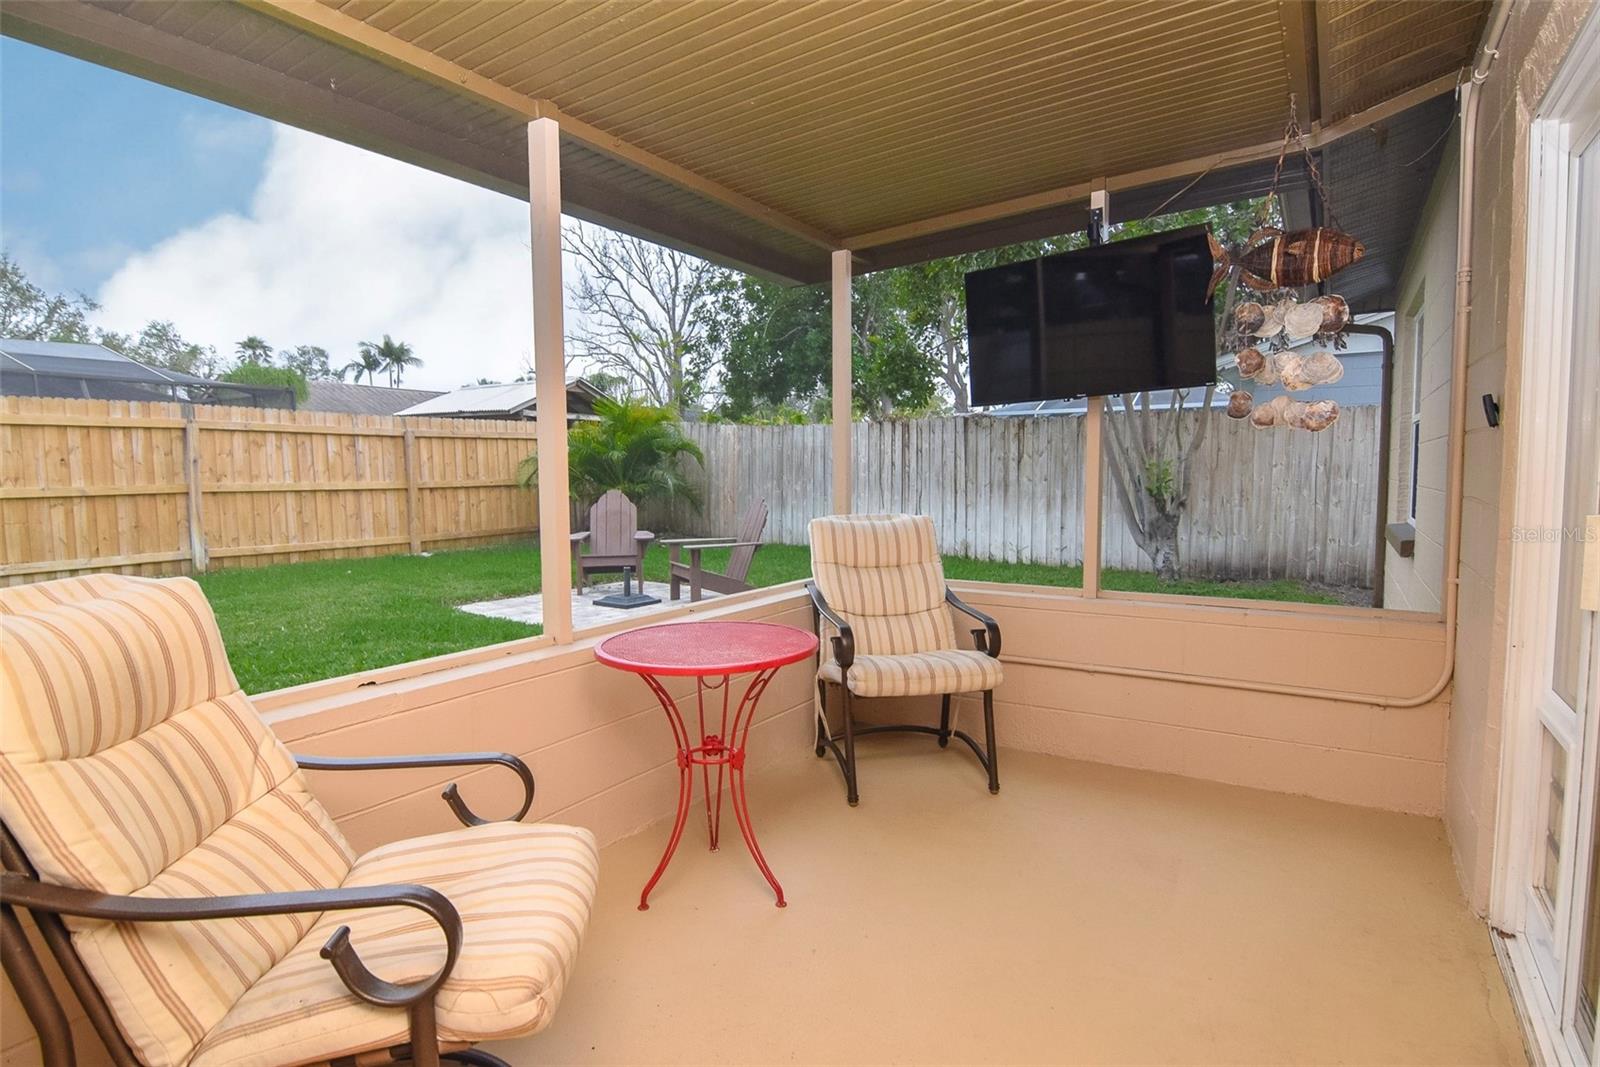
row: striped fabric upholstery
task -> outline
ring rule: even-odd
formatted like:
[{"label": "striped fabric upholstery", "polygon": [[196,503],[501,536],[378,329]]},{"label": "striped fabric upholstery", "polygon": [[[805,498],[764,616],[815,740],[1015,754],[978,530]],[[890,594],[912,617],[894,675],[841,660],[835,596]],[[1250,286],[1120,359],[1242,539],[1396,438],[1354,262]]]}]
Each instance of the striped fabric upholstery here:
[{"label": "striped fabric upholstery", "polygon": [[[855,641],[855,660],[848,673],[851,693],[864,697],[962,692],[991,688],[1000,682],[1000,663],[980,652],[958,649],[950,613],[944,601],[946,587],[932,519],[922,515],[845,515],[813,519],[810,524],[813,573],[818,586],[830,606],[850,625]],[[823,679],[837,683],[841,672],[831,660],[818,671]]]},{"label": "striped fabric upholstery", "polygon": [[[195,582],[97,575],[0,591],[0,813],[46,881],[112,893],[160,897],[313,889],[341,884],[355,857],[325,811],[307,791],[292,758],[260,720],[233,676],[209,607]],[[137,1055],[150,1065],[181,1065],[242,994],[298,943],[317,919],[314,915],[141,925],[70,920],[75,945]]]},{"label": "striped fabric upholstery", "polygon": [[[1004,678],[1000,662],[984,653],[967,649],[951,649],[891,656],[857,656],[849,670],[850,689],[853,694],[864,698],[978,692],[997,687]],[[830,660],[821,667],[819,674],[824,680],[834,684],[839,683],[841,672],[837,663]]]},{"label": "striped fabric upholstery", "polygon": [[813,573],[826,601],[851,625],[857,655],[894,655],[956,647],[954,630],[944,602],[945,585],[932,522],[927,516],[893,515],[849,516],[814,518],[810,524]]},{"label": "striped fabric upholstery", "polygon": [[[0,814],[47,882],[119,894],[192,897],[418,881],[434,885],[451,897],[466,921],[467,940],[451,980],[438,994],[442,1037],[463,1041],[535,1031],[546,1023],[563,986],[594,892],[595,846],[587,830],[502,823],[387,846],[357,860],[322,806],[311,796],[292,757],[260,719],[231,672],[210,608],[195,582],[98,575],[0,590]],[[317,952],[337,924],[348,922],[361,957],[386,979],[405,980],[433,973],[442,958],[442,939],[432,921],[408,908],[144,925],[69,919],[75,946],[137,1056],[152,1067],[313,1061],[405,1040],[406,1012],[356,1002]]]},{"label": "striped fabric upholstery", "polygon": [[[596,887],[599,856],[591,833],[575,827],[500,823],[399,842],[370,852],[359,859],[346,884],[356,886],[420,882],[442,891],[462,913],[465,932],[462,954],[436,1000],[440,1041],[459,1044],[535,1033],[550,1022],[573,966]],[[269,1067],[276,1064],[315,1062],[406,1042],[408,1037],[405,1013],[368,1004],[349,994],[318,951],[339,924],[348,925],[359,956],[388,981],[414,981],[436,972],[444,953],[443,937],[431,920],[412,909],[398,907],[361,912],[327,913],[288,956],[251,988],[200,1046],[191,1067]]]}]

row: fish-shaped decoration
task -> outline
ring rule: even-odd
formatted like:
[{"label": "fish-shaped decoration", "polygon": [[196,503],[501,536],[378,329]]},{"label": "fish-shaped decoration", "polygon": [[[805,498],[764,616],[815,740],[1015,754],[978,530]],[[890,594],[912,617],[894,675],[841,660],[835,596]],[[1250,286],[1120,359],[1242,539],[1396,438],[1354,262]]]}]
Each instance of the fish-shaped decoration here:
[{"label": "fish-shaped decoration", "polygon": [[1208,293],[1213,293],[1230,270],[1237,268],[1244,283],[1251,288],[1263,292],[1318,283],[1361,259],[1365,252],[1364,245],[1348,233],[1324,227],[1287,232],[1274,228],[1261,228],[1240,248],[1229,250],[1210,235],[1210,248],[1216,265]]}]

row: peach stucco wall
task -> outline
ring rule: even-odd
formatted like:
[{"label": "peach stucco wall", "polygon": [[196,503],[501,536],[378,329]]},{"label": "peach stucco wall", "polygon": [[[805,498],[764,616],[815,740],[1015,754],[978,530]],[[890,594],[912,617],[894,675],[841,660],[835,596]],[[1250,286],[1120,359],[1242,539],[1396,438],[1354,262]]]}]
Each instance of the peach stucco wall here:
[{"label": "peach stucco wall", "polygon": [[[1196,777],[1353,804],[1437,816],[1443,805],[1444,747],[1449,693],[1418,708],[1403,708],[1242,690],[1159,678],[1134,678],[1082,668],[1091,665],[1404,698],[1427,694],[1441,675],[1444,625],[1432,618],[1395,612],[1308,610],[1114,598],[1090,600],[1052,590],[960,583],[963,597],[1001,622],[1007,679],[995,697],[1001,746]],[[868,719],[936,715],[935,701],[862,709]],[[975,730],[981,723],[979,706],[963,700],[960,725]]]},{"label": "peach stucco wall", "polygon": [[[1479,914],[1486,910],[1491,879],[1504,705],[1510,552],[1521,383],[1525,230],[1529,174],[1528,131],[1537,107],[1595,0],[1549,0],[1515,6],[1492,75],[1483,83],[1475,174],[1472,313],[1468,333],[1468,416],[1466,424],[1456,699],[1448,730],[1445,822],[1468,901]],[[1501,398],[1502,425],[1490,429],[1476,404],[1484,392]],[[1452,285],[1453,277],[1429,278],[1428,285]]]}]

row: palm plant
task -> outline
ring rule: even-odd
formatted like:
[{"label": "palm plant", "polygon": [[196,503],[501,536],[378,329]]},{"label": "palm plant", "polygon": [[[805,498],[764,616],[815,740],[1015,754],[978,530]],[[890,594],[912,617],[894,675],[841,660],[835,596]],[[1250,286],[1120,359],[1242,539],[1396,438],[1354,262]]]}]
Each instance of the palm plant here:
[{"label": "palm plant", "polygon": [[[685,475],[681,460],[689,456],[703,466],[703,452],[679,428],[677,414],[669,408],[653,406],[637,400],[602,398],[594,402],[595,420],[577,423],[570,429],[568,452],[570,492],[581,503],[590,503],[610,489],[619,489],[637,504],[656,499],[680,498],[699,511],[701,504],[700,488]],[[524,459],[517,470],[517,481],[526,488],[537,484],[537,453]]]},{"label": "palm plant", "polygon": [[241,364],[265,365],[271,359],[273,352],[271,345],[261,337],[252,334],[236,344],[235,348]]},{"label": "palm plant", "polygon": [[364,361],[370,355],[376,362],[378,369],[388,372],[391,387],[397,387],[407,367],[421,366],[423,361],[415,355],[409,344],[393,340],[391,336],[385,333],[381,342],[363,341],[359,346]]},{"label": "palm plant", "polygon": [[376,373],[384,369],[384,364],[374,347],[370,347],[370,342],[362,342],[357,358],[349,362],[341,369],[341,373],[353,373],[355,381],[359,383],[364,373],[370,385],[374,382]]}]

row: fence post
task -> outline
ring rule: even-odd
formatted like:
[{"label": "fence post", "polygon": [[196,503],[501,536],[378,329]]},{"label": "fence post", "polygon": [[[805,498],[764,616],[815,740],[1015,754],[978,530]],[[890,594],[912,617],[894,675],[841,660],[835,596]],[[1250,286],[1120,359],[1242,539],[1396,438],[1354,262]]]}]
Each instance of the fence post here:
[{"label": "fence post", "polygon": [[419,493],[417,479],[415,451],[415,437],[413,429],[406,429],[403,434],[403,455],[406,492],[406,521],[410,553],[414,555],[420,554],[421,550],[420,532],[417,513]]},{"label": "fence post", "polygon": [[206,573],[209,562],[203,515],[203,485],[201,479],[199,436],[200,431],[195,418],[193,404],[186,403],[181,407],[185,421],[183,432],[183,463],[186,494],[191,564],[195,573]]}]

